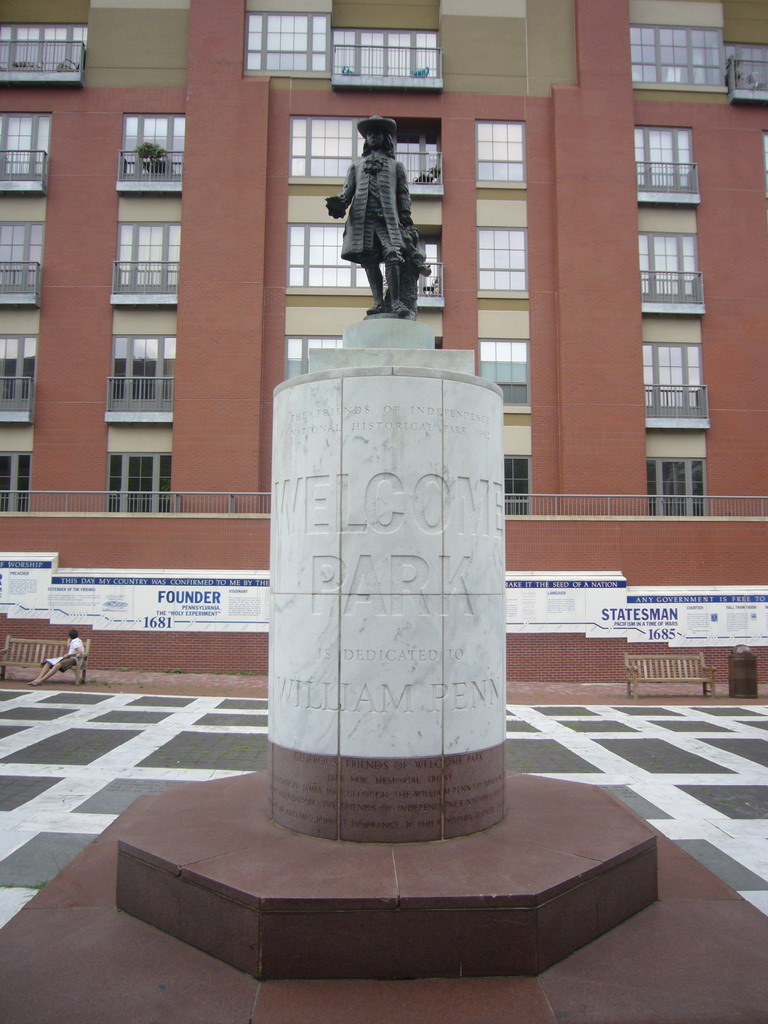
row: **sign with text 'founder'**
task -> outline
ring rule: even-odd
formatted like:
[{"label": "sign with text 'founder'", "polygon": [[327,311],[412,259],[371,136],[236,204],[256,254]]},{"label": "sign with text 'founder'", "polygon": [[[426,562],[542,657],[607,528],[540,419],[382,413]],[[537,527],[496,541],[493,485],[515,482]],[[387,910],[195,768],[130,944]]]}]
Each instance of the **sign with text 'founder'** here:
[{"label": "sign with text 'founder'", "polygon": [[97,573],[90,571],[75,571],[53,575],[49,592],[52,622],[90,624],[97,630],[202,631],[230,632],[267,631],[269,574],[251,572],[236,576],[212,572],[179,571],[156,574],[123,570]]}]

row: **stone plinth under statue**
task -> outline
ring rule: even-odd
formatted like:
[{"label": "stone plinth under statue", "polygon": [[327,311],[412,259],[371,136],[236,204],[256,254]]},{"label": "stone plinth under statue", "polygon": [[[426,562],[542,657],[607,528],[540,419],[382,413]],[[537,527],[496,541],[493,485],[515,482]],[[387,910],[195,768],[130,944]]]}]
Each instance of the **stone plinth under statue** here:
[{"label": "stone plinth under statue", "polygon": [[412,842],[465,835],[491,826],[504,816],[503,749],[505,723],[503,454],[501,393],[495,385],[474,376],[472,352],[435,352],[433,334],[424,326],[407,320],[377,319],[357,324],[345,332],[343,350],[320,352],[307,375],[281,384],[275,395],[271,571],[272,613],[270,644],[270,736],[273,819],[278,823],[308,835],[358,841]]}]

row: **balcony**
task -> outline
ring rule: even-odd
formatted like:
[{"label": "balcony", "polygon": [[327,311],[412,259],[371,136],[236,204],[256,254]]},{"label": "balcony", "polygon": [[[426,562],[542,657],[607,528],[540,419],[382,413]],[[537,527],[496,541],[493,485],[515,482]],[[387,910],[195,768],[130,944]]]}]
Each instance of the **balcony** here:
[{"label": "balcony", "polygon": [[25,307],[39,307],[40,301],[41,266],[38,262],[26,261],[2,261],[0,265],[0,306]]},{"label": "balcony", "polygon": [[726,69],[726,82],[730,102],[738,102],[764,104],[768,103],[768,61],[742,59],[730,57],[727,62]]},{"label": "balcony", "polygon": [[637,162],[638,203],[656,205],[696,206],[700,203],[697,166],[695,163],[677,163]]},{"label": "balcony", "polygon": [[372,45],[359,45],[343,44],[334,46],[331,82],[334,88],[418,90],[441,91],[443,87],[442,72],[442,52],[439,48]]},{"label": "balcony", "polygon": [[108,377],[108,383],[105,421],[115,423],[129,423],[172,422],[173,411],[174,377],[122,377]]},{"label": "balcony", "polygon": [[441,262],[430,261],[430,276],[419,276],[417,287],[417,305],[419,309],[430,308],[444,308],[443,277],[443,266]]},{"label": "balcony", "polygon": [[0,83],[15,85],[69,85],[84,86],[85,48],[83,42],[63,41],[1,41],[0,46]]},{"label": "balcony", "polygon": [[404,166],[411,196],[442,196],[444,192],[442,177],[442,153],[422,153],[397,153],[397,158]]},{"label": "balcony", "polygon": [[43,151],[0,151],[0,195],[45,195],[47,190],[48,154]]},{"label": "balcony", "polygon": [[646,385],[645,390],[646,418],[646,427],[654,429],[707,429],[710,425],[708,411],[708,398],[706,385]]},{"label": "balcony", "polygon": [[167,195],[180,194],[182,190],[182,181],[184,153],[179,151],[169,152],[164,157],[152,159],[142,158],[134,150],[122,150],[119,159],[116,189],[119,194],[148,195]]},{"label": "balcony", "polygon": [[703,298],[703,279],[701,271],[657,271],[641,270],[642,313],[700,315],[706,313]]},{"label": "balcony", "polygon": [[178,262],[140,261],[115,261],[113,268],[112,294],[110,299],[112,306],[176,306],[178,285]]},{"label": "balcony", "polygon": [[34,380],[30,377],[0,377],[0,423],[32,423],[34,418]]}]

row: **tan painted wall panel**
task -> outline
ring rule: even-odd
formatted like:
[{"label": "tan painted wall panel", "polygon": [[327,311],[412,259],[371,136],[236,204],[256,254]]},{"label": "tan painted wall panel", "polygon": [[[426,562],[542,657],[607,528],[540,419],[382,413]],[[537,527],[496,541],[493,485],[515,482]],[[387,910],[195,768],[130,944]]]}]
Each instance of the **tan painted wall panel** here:
[{"label": "tan painted wall panel", "polygon": [[155,198],[121,197],[118,206],[118,221],[125,223],[139,222],[154,223],[181,223],[182,206],[180,198],[159,197]]},{"label": "tan painted wall panel", "polygon": [[173,335],[176,331],[176,311],[147,309],[136,310],[130,309],[115,309],[113,317],[113,334],[125,334],[148,335],[156,334]]},{"label": "tan painted wall panel", "polygon": [[476,204],[477,208],[477,226],[494,227],[522,228],[527,226],[527,203],[523,201],[485,200],[478,200]]},{"label": "tan painted wall panel", "polygon": [[534,96],[548,96],[553,84],[576,84],[575,43],[575,25],[573,7],[573,0],[536,0],[528,6],[528,73],[529,79],[528,94]]},{"label": "tan painted wall panel", "polygon": [[33,452],[34,427],[30,425],[0,425],[0,450],[7,452]]},{"label": "tan painted wall panel", "polygon": [[530,317],[528,311],[512,310],[478,310],[478,338],[495,339],[526,340],[530,337]]},{"label": "tan painted wall panel", "polygon": [[723,21],[722,5],[720,0],[630,0],[630,20],[632,24],[674,25],[704,27],[722,27]]},{"label": "tan painted wall panel", "polygon": [[643,341],[648,343],[701,344],[701,323],[700,318],[644,317],[642,323],[642,331]]},{"label": "tan painted wall panel", "polygon": [[706,458],[706,433],[702,431],[682,431],[666,430],[664,431],[649,431],[646,436],[646,452],[648,458]]},{"label": "tan painted wall panel", "polygon": [[108,453],[170,453],[172,449],[172,427],[163,425],[144,426],[132,425],[117,425],[111,424],[108,429]]},{"label": "tan painted wall panel", "polygon": [[333,28],[384,28],[408,30],[437,30],[439,26],[439,0],[407,0],[407,2],[371,2],[371,0],[336,0],[333,5]]},{"label": "tan painted wall panel", "polygon": [[527,85],[526,28],[524,19],[486,17],[482,18],[446,16],[442,18],[440,40],[444,55],[444,81],[446,90],[473,93],[487,92],[503,94],[525,94]]},{"label": "tan painted wall panel", "polygon": [[724,0],[724,38],[728,41],[734,41],[744,43],[768,44],[768,4],[763,0]]},{"label": "tan painted wall panel", "polygon": [[186,85],[188,11],[181,9],[125,9],[100,8],[91,10],[86,67],[87,85],[105,87],[178,87]]},{"label": "tan painted wall panel", "polygon": [[42,197],[7,196],[0,198],[0,221],[11,222],[44,222],[46,214],[46,199]]},{"label": "tan painted wall panel", "polygon": [[504,454],[523,456],[527,456],[532,455],[531,428],[527,426],[504,426],[503,431],[503,440]]},{"label": "tan painted wall panel", "polygon": [[643,208],[638,211],[638,227],[640,232],[685,233],[689,234],[696,233],[696,213],[692,210],[653,208]]},{"label": "tan painted wall panel", "polygon": [[89,13],[89,0],[3,0],[1,19],[4,24],[19,24],[44,22],[62,24],[87,24]]}]

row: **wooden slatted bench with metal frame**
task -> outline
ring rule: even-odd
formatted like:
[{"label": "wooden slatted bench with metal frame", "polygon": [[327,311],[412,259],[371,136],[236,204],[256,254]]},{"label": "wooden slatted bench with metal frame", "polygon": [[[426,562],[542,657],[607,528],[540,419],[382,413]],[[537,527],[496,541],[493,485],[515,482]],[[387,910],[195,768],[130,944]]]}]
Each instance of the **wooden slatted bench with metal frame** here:
[{"label": "wooden slatted bench with metal frame", "polygon": [[703,696],[715,696],[715,668],[705,665],[703,651],[682,654],[640,655],[625,653],[625,664],[627,679],[627,694],[632,698],[638,698],[638,684],[689,683],[701,683]]},{"label": "wooden slatted bench with metal frame", "polygon": [[[8,635],[0,655],[0,679],[5,679],[6,667],[32,667],[39,669],[44,660],[67,656],[69,640],[32,639],[16,637]],[[88,655],[90,647],[90,638],[82,641],[86,653],[72,669],[75,675],[75,684],[85,684],[86,680]]]}]

